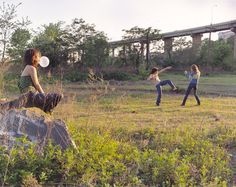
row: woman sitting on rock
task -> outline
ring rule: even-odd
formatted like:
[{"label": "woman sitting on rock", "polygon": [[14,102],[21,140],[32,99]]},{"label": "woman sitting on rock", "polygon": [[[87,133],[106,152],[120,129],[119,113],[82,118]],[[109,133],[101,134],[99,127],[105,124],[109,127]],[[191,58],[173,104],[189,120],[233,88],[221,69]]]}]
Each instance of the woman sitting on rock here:
[{"label": "woman sitting on rock", "polygon": [[51,93],[45,94],[39,82],[37,72],[37,68],[39,64],[41,56],[41,52],[39,50],[35,49],[29,49],[25,51],[24,59],[25,67],[22,73],[19,81],[18,86],[22,95],[17,99],[9,102],[3,103],[1,104],[1,108],[4,109],[9,109],[25,107],[27,108],[30,107],[36,107],[41,109],[45,112],[47,113],[51,113],[53,108],[57,106],[57,105],[60,101],[62,97],[62,95],[58,93]]},{"label": "woman sitting on rock", "polygon": [[38,80],[37,69],[38,66],[40,61],[41,55],[40,51],[36,49],[29,49],[25,51],[24,59],[25,67],[21,74],[20,80],[18,84],[18,86],[20,90],[21,93],[26,93],[30,91],[34,92],[38,92],[44,94],[44,92]]}]

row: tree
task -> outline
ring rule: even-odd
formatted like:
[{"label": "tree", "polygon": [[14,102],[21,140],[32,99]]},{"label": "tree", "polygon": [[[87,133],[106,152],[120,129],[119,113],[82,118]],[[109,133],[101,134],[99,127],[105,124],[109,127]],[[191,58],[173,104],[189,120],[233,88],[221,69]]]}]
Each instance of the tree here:
[{"label": "tree", "polygon": [[212,41],[212,53],[210,62],[212,63],[208,64],[207,64],[208,60],[208,43],[209,43],[207,39],[206,38],[203,42],[201,50],[201,56],[200,60],[202,65],[208,65],[212,68],[212,70],[220,69],[227,70],[232,70],[236,68],[235,63],[235,62],[233,59],[233,43],[230,41],[226,42],[223,40]]},{"label": "tree", "polygon": [[97,32],[96,34],[88,37],[86,41],[84,41],[83,50],[84,50],[83,57],[84,60],[88,66],[95,66],[98,68],[102,67],[102,66],[108,57],[109,55],[109,53],[107,49],[108,48],[108,44],[106,36],[101,32]]},{"label": "tree", "polygon": [[28,46],[31,36],[30,32],[26,29],[23,29],[19,28],[15,30],[11,37],[10,42],[10,46],[7,51],[7,52],[11,57],[13,61],[18,62],[23,58],[22,54],[23,56],[26,47]]},{"label": "tree", "polygon": [[175,67],[182,67],[187,65],[188,66],[193,63],[194,63],[195,58],[192,57],[195,56],[193,51],[192,48],[192,41],[186,39],[188,38],[184,37],[179,37],[173,41],[173,49],[171,61],[172,64],[169,65],[175,65]]},{"label": "tree", "polygon": [[85,65],[96,65],[100,66],[102,62],[106,61],[105,60],[106,52],[105,48],[107,48],[107,39],[106,35],[102,32],[98,31],[96,31],[95,26],[94,24],[88,24],[82,19],[77,19],[77,18],[72,21],[72,24],[67,27],[66,32],[68,34],[64,35],[64,36],[63,40],[69,44],[69,48],[72,54],[77,53],[79,57],[77,61],[76,61],[72,58],[71,62],[75,63],[79,63]]},{"label": "tree", "polygon": [[51,23],[48,25],[43,25],[43,30],[38,33],[34,38],[31,44],[30,43],[31,47],[37,48],[41,51],[42,55],[48,56],[50,60],[50,67],[54,67],[58,66],[62,62],[67,60],[67,47],[64,42],[62,38],[64,31],[61,27],[62,27],[63,22],[59,22],[57,23]]},{"label": "tree", "polygon": [[189,48],[193,47],[192,46],[192,42],[185,37],[180,37],[176,39],[173,41],[173,47],[175,51],[184,51],[184,49]]},{"label": "tree", "polygon": [[[123,39],[129,40],[130,39],[137,39],[137,37],[140,41],[139,44],[129,44],[129,47],[124,49],[128,50],[123,52],[126,54],[131,54],[131,56],[129,55],[130,56],[132,61],[131,63],[134,62],[137,70],[139,69],[139,65],[143,62],[140,63],[140,59],[142,62],[144,49],[144,44],[146,44],[146,69],[148,69],[150,65],[150,41],[156,39],[154,40],[158,40],[161,38],[159,32],[161,31],[157,29],[152,29],[151,27],[144,29],[146,28],[140,28],[136,26],[128,30],[122,30],[126,32],[125,33],[123,37]],[[135,55],[136,57],[136,58],[133,62],[134,57]]]},{"label": "tree", "polygon": [[215,67],[219,67],[224,69],[225,70],[229,68],[230,67],[225,66],[224,62],[226,58],[230,57],[228,56],[233,56],[233,48],[229,43],[225,42],[222,40],[217,40],[219,41],[214,41],[212,44],[213,49],[212,54],[212,64],[211,64],[213,68]]},{"label": "tree", "polygon": [[4,1],[1,7],[0,5],[0,43],[2,49],[1,60],[3,63],[4,61],[7,48],[7,47],[11,46],[9,45],[10,39],[12,34],[16,29],[24,27],[30,24],[30,22],[27,17],[25,20],[23,17],[21,21],[17,20],[16,21],[17,16],[16,11],[17,13],[17,8],[22,4],[20,3],[16,5],[12,4],[5,4],[5,2]]},{"label": "tree", "polygon": [[74,52],[78,53],[78,56],[80,56],[79,60],[76,62],[84,63],[84,43],[87,39],[89,37],[93,36],[95,33],[95,25],[90,25],[86,23],[83,19],[78,19],[76,18],[72,20],[72,24],[67,27],[67,33],[66,38],[68,42],[69,44],[70,42],[70,48],[72,52]]}]

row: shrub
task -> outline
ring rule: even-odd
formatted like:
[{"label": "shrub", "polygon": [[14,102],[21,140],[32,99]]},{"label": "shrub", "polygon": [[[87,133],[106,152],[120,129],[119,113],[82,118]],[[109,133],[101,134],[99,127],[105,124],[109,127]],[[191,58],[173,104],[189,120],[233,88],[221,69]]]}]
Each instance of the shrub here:
[{"label": "shrub", "polygon": [[122,81],[131,80],[133,75],[131,76],[130,74],[123,72],[111,72],[109,73],[104,73],[103,78],[107,80],[113,80]]},{"label": "shrub", "polygon": [[65,75],[64,78],[65,80],[73,82],[81,81],[85,81],[87,79],[88,75],[87,73],[83,73],[76,71],[72,72],[71,72]]}]

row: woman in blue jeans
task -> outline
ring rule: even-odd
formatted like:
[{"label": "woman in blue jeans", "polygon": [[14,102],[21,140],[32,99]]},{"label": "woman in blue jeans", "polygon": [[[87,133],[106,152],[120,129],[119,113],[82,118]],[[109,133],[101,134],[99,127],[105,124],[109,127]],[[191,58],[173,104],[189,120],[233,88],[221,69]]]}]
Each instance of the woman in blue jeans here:
[{"label": "woman in blue jeans", "polygon": [[164,86],[168,84],[172,89],[173,90],[177,90],[176,86],[174,85],[172,81],[168,80],[165,80],[161,81],[159,77],[159,75],[160,73],[172,68],[171,66],[164,68],[160,70],[156,67],[153,67],[149,76],[147,80],[151,80],[156,86],[157,90],[158,97],[157,95],[156,105],[159,106],[161,102],[162,90],[162,86]]},{"label": "woman in blue jeans", "polygon": [[197,102],[198,105],[200,105],[200,100],[197,94],[198,84],[200,78],[200,74],[201,74],[199,70],[197,65],[193,64],[191,67],[191,71],[189,74],[186,70],[185,73],[185,74],[189,79],[190,77],[190,82],[186,91],[185,96],[182,102],[181,106],[185,106],[185,104],[190,93],[193,88],[195,98]]}]

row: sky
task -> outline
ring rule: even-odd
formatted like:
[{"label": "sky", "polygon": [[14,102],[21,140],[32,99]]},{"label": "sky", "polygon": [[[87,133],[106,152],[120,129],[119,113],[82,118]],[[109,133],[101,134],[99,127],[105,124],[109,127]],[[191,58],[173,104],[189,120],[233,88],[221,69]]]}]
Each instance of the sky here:
[{"label": "sky", "polygon": [[121,40],[124,33],[123,29],[128,30],[135,26],[143,28],[153,27],[153,29],[159,29],[161,33],[191,28],[208,25],[211,23],[218,23],[232,20],[236,20],[236,0],[0,0],[1,6],[3,2],[16,5],[22,3],[17,9],[17,13],[18,17],[28,17],[32,22],[31,27],[36,28],[45,24],[54,23],[60,21],[64,21],[66,26],[67,25],[71,24],[74,18],[82,18],[87,24],[95,24],[96,30],[104,32],[111,41]]}]

